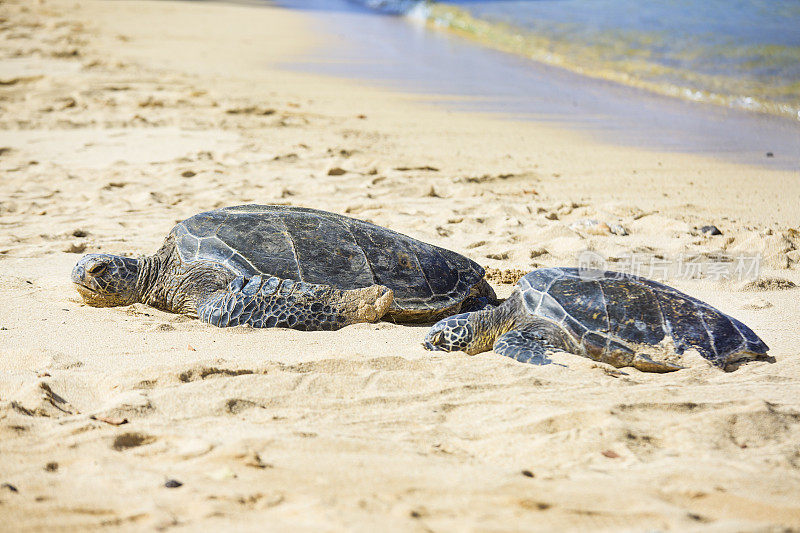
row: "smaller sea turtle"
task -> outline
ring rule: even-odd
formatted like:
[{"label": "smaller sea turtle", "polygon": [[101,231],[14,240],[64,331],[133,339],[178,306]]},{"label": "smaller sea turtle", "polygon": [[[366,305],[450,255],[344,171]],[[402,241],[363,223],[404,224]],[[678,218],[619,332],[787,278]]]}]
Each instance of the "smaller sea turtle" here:
[{"label": "smaller sea turtle", "polygon": [[642,371],[667,372],[682,368],[676,362],[685,349],[693,348],[714,365],[723,368],[743,361],[767,357],[768,346],[747,326],[707,304],[663,284],[639,277],[611,272],[579,270],[575,268],[547,268],[535,270],[521,278],[512,294],[502,305],[491,309],[455,315],[441,320],[431,328],[423,344],[429,350],[455,351],[460,350],[472,355],[493,349],[497,353],[531,364],[542,365],[553,362],[546,356],[548,351],[563,351],[585,356],[617,367],[632,366]]},{"label": "smaller sea turtle", "polygon": [[175,225],[162,246],[153,256],[137,259],[105,254],[88,254],[72,270],[72,281],[87,304],[100,307],[145,303],[164,310],[185,314],[220,327],[248,324],[257,327],[287,327],[305,330],[334,330],[353,323],[386,319],[401,322],[433,321],[460,311],[478,309],[497,302],[493,290],[483,278],[484,268],[463,256],[364,221],[314,209],[284,206],[244,205],[200,213]]}]

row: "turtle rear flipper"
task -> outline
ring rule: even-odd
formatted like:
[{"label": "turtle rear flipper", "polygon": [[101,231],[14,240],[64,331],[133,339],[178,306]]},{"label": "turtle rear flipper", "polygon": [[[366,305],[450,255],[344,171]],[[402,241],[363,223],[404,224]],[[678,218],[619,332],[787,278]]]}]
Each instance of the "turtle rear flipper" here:
[{"label": "turtle rear flipper", "polygon": [[246,278],[240,276],[231,281],[225,290],[215,292],[198,302],[197,310],[199,319],[219,327],[248,324],[254,327],[284,327],[302,330],[335,330],[353,323],[378,321],[388,310],[393,300],[393,292],[385,286],[375,285],[358,289],[342,290],[326,285],[312,284],[274,277],[255,276]]},{"label": "turtle rear flipper", "polygon": [[[643,372],[666,373],[685,368],[668,362],[654,360],[645,353],[640,353],[622,343],[608,339],[595,333],[589,333],[584,336],[583,343],[587,355],[591,358],[611,365],[618,368],[629,366]],[[597,343],[605,343],[604,345]]]},{"label": "turtle rear flipper", "polygon": [[545,339],[540,332],[532,329],[519,329],[509,331],[498,338],[493,347],[493,351],[504,356],[510,357],[520,362],[538,365],[552,364],[552,360],[546,356],[548,349],[543,343]]},{"label": "turtle rear flipper", "polygon": [[497,297],[494,291],[485,279],[481,279],[473,288],[470,294],[461,305],[460,312],[463,313],[472,312],[494,308],[502,302]]},{"label": "turtle rear flipper", "polygon": [[685,367],[672,364],[673,363],[655,361],[645,354],[636,354],[629,365],[643,372],[666,373],[684,369]]}]

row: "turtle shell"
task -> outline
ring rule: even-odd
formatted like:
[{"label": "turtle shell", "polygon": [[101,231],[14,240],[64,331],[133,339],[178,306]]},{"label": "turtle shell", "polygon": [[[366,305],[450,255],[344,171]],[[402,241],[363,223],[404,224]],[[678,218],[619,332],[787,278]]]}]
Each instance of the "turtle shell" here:
[{"label": "turtle shell", "polygon": [[177,252],[183,262],[210,261],[230,269],[235,275],[251,276],[260,274],[347,289],[360,288],[376,284],[387,286],[394,291],[394,302],[391,314],[410,314],[431,315],[460,304],[483,277],[484,269],[473,261],[454,252],[434,246],[370,223],[320,210],[287,206],[244,205],[200,213],[177,224],[169,235],[174,237]]},{"label": "turtle shell", "polygon": [[612,272],[593,272],[591,278],[581,276],[577,268],[549,268],[532,271],[517,283],[527,312],[560,323],[580,344],[604,347],[615,341],[625,344],[649,345],[655,346],[667,338],[671,339],[678,354],[689,348],[695,349],[705,358],[719,365],[726,364],[730,355],[745,352],[764,355],[768,350],[767,345],[746,325],[703,302],[665,285],[640,277]]}]

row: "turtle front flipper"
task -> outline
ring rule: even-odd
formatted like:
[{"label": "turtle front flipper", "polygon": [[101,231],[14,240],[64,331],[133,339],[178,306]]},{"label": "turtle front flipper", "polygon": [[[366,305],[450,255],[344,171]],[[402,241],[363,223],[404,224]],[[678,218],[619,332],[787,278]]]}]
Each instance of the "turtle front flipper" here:
[{"label": "turtle front flipper", "polygon": [[250,278],[236,277],[224,290],[215,292],[200,300],[197,307],[198,318],[215,326],[223,327],[248,324],[254,327],[284,327],[302,330],[335,330],[353,323],[377,321],[387,312],[393,301],[393,292],[380,284],[358,289],[342,290],[326,285],[311,284],[273,277],[254,276]]},{"label": "turtle front flipper", "polygon": [[538,365],[552,364],[552,360],[546,356],[547,351],[552,350],[545,344],[546,338],[539,329],[528,328],[530,329],[522,329],[512,330],[500,336],[496,341],[493,347],[493,351],[504,356],[510,357],[520,362]]}]

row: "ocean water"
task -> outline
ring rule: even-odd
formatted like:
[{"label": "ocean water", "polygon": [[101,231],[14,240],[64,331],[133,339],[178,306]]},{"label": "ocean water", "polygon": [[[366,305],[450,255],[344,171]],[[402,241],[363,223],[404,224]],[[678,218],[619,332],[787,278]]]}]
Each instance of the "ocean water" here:
[{"label": "ocean water", "polygon": [[[709,105],[686,98],[675,98],[637,87],[632,83],[619,83],[530,59],[523,54],[507,53],[436,24],[435,9],[453,6],[408,0],[269,0],[270,4],[305,12],[312,31],[320,36],[319,44],[300,56],[289,57],[281,66],[285,69],[344,78],[423,97],[426,103],[460,111],[487,113],[512,121],[527,120],[546,122],[581,131],[602,141],[666,151],[679,151],[768,168],[800,171],[800,121],[783,113],[755,113],[738,106]],[[506,3],[473,2],[469,6]],[[531,0],[525,4],[552,2]]]},{"label": "ocean water", "polygon": [[794,0],[563,0],[521,0],[489,1],[471,0],[439,2],[407,0],[351,0],[373,10],[427,20],[430,25],[453,31],[488,46],[568,69],[586,75],[642,88],[661,94],[790,117],[800,120],[800,0]]}]

